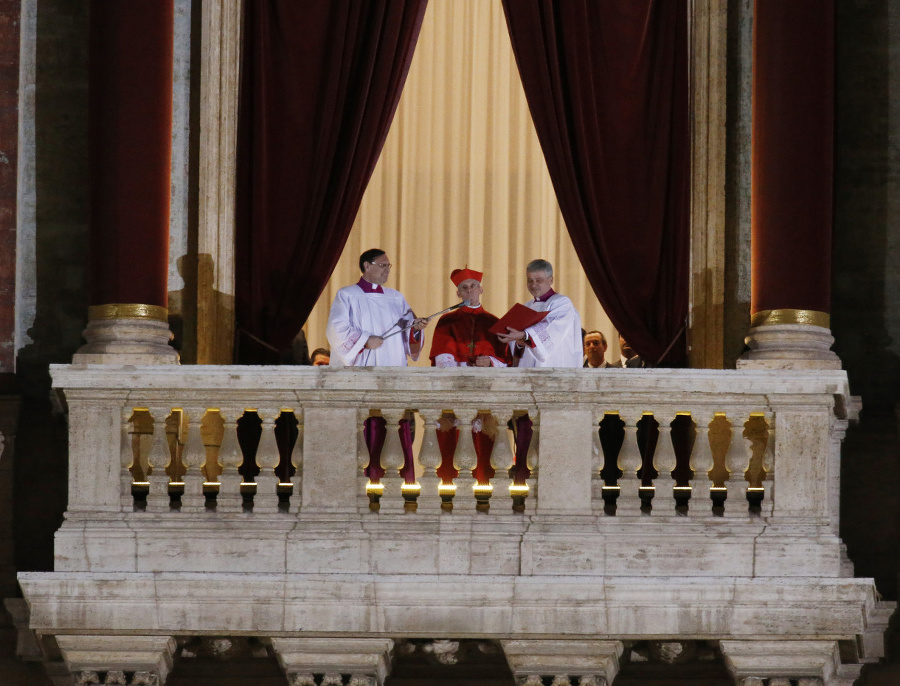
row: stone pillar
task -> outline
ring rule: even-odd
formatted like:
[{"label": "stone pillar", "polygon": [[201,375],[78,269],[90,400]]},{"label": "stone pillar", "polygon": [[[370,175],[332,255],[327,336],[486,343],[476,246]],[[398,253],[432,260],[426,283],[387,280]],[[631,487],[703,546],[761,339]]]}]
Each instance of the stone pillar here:
[{"label": "stone pillar", "polygon": [[176,642],[172,636],[137,636],[57,635],[57,643],[77,685],[91,686],[103,684],[117,684],[127,686],[163,686],[171,669]]},{"label": "stone pillar", "polygon": [[[390,656],[394,643],[391,639],[377,638],[272,638],[272,645],[279,661],[285,671],[290,686],[312,686],[329,684],[337,686],[348,683],[352,686],[382,686],[390,670],[391,664]],[[349,681],[343,679],[341,675],[349,675]]]},{"label": "stone pillar", "polygon": [[831,350],[830,319],[834,78],[834,0],[798,0],[794,2],[756,2],[754,10],[752,148],[752,281],[751,326],[746,342],[750,348],[738,362],[738,367],[817,369],[840,369],[840,361]]},{"label": "stone pillar", "polygon": [[619,641],[581,640],[508,640],[501,643],[511,670],[518,686],[541,686],[544,678],[551,678],[556,686],[568,686],[578,684],[585,686],[608,686],[613,683],[619,670],[619,659],[625,646]]},{"label": "stone pillar", "polygon": [[722,640],[719,646],[737,686],[789,686],[793,681],[803,686],[852,686],[860,674],[862,664],[841,664],[838,641],[792,640],[771,641],[759,640]]},{"label": "stone pillar", "polygon": [[75,354],[75,363],[177,363],[177,353],[167,344],[171,338],[167,315],[167,293],[171,163],[174,0],[91,0],[89,131],[90,163],[90,297],[89,322],[84,334],[87,344]]}]

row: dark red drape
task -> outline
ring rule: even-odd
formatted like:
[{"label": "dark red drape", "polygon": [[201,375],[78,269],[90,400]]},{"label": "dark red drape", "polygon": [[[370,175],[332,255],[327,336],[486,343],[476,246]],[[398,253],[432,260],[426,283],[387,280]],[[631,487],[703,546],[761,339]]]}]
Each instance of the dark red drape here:
[{"label": "dark red drape", "polygon": [[503,0],[511,40],[529,106],[565,222],[577,253],[595,293],[615,326],[649,364],[678,365],[686,360],[685,325],[688,309],[690,160],[687,1],[678,0]]},{"label": "dark red drape", "polygon": [[174,5],[172,0],[92,0],[90,7],[89,142],[90,170],[90,305],[122,303],[167,306],[167,291],[171,154]]},{"label": "dark red drape", "polygon": [[244,363],[275,361],[271,351],[286,348],[308,316],[339,259],[399,101],[428,0],[245,0],[242,81],[239,121],[236,246],[236,312],[238,361]]},{"label": "dark red drape", "polygon": [[752,174],[752,276],[751,313],[777,309],[799,309],[830,313],[831,273],[831,234],[833,210],[833,178],[835,9],[833,0],[792,0],[788,2],[756,2],[754,8]]}]

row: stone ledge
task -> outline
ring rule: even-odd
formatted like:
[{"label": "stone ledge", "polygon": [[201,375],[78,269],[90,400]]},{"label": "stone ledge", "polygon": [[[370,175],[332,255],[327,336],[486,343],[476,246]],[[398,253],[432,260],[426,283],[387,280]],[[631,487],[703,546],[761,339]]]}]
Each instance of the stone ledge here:
[{"label": "stone ledge", "polygon": [[614,640],[670,637],[679,639],[754,638],[796,640],[805,637],[851,639],[879,631],[882,605],[876,604],[874,584],[868,579],[798,579],[566,577],[367,575],[339,574],[299,575],[255,574],[117,574],[55,573],[21,573],[18,578],[31,608],[31,627],[40,633],[222,634],[277,636],[353,635],[357,636],[534,638],[559,636]]}]

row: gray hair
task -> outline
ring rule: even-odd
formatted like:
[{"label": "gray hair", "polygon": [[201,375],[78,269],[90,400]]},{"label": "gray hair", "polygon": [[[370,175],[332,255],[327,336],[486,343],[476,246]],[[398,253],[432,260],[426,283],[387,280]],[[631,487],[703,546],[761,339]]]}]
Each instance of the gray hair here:
[{"label": "gray hair", "polygon": [[526,267],[526,273],[539,272],[545,272],[549,277],[553,277],[553,269],[552,265],[549,261],[542,259],[535,259],[528,263]]}]

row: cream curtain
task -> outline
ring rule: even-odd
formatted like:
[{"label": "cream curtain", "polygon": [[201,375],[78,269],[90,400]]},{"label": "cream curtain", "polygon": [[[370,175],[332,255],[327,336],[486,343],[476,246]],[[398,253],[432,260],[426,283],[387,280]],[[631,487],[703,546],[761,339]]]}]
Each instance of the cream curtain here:
[{"label": "cream curtain", "polygon": [[[337,289],[359,280],[358,256],[369,247],[384,249],[394,266],[388,285],[403,292],[416,314],[425,316],[457,302],[450,271],[466,266],[485,272],[483,306],[500,317],[514,302],[525,302],[531,297],[525,288],[524,266],[538,256],[554,263],[555,290],[569,296],[581,314],[583,328],[603,330],[609,342],[607,360],[619,359],[617,335],[588,283],[565,228],[527,106],[513,56],[500,1],[491,0],[430,0],[405,89],[391,130],[340,261],[306,325],[310,349],[327,345],[325,331],[329,308]],[[418,365],[428,365],[429,338]]]}]

